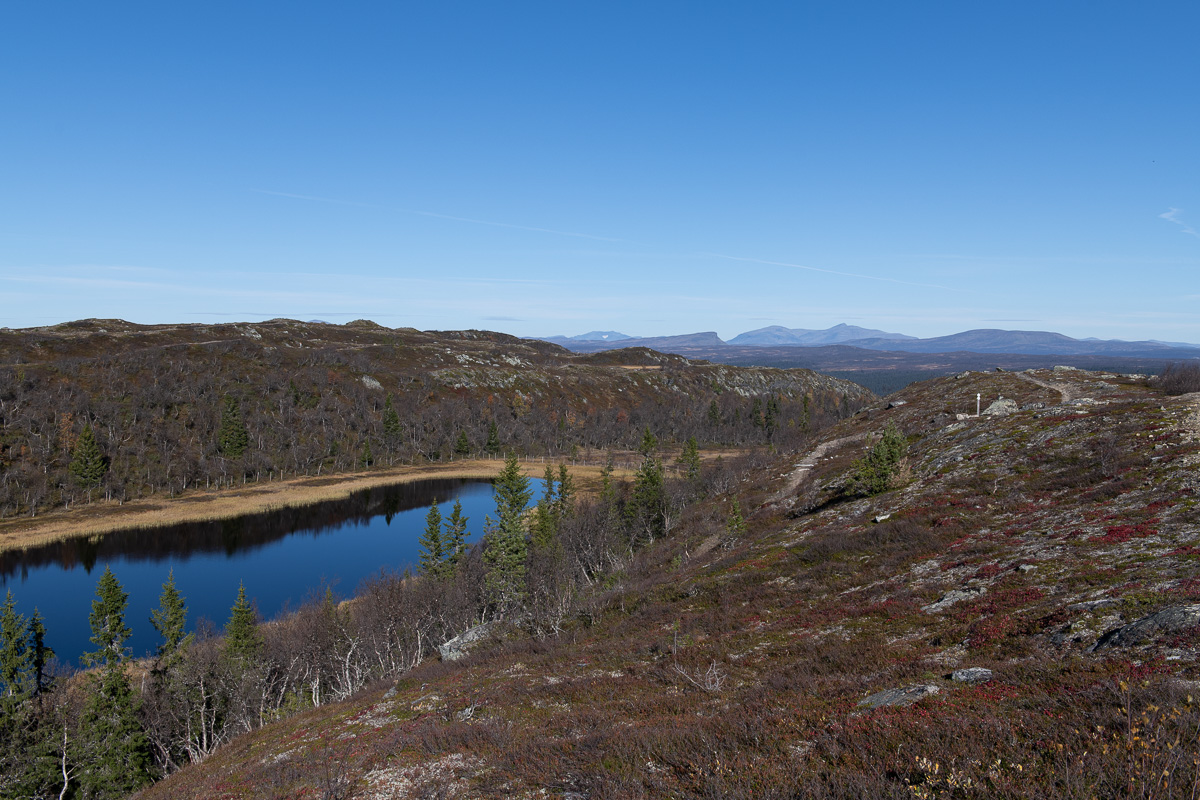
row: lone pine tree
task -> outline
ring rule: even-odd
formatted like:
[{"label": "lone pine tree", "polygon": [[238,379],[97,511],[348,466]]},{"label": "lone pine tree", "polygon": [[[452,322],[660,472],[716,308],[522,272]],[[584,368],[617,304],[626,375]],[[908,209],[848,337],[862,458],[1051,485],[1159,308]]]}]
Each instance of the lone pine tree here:
[{"label": "lone pine tree", "polygon": [[226,396],[217,437],[218,450],[225,457],[234,459],[241,458],[249,446],[249,436],[243,418],[239,402],[234,396]]},{"label": "lone pine tree", "polygon": [[440,577],[442,573],[446,554],[442,536],[442,517],[436,499],[435,499],[426,516],[426,527],[419,539],[420,552],[419,561],[419,573],[432,577]]},{"label": "lone pine tree", "polygon": [[13,595],[10,589],[0,610],[0,708],[7,719],[10,707],[32,694],[31,688],[33,667],[33,657],[28,623],[23,616],[17,613]]},{"label": "lone pine tree", "polygon": [[646,544],[652,543],[666,532],[666,521],[667,499],[664,474],[662,462],[650,452],[644,455],[643,461],[635,474],[634,483],[626,510],[626,514],[632,531],[631,546],[636,547]]},{"label": "lone pine tree", "polygon": [[875,442],[865,456],[855,461],[853,465],[852,489],[859,494],[869,496],[881,493],[890,488],[895,473],[907,451],[907,439],[894,423],[889,423],[883,430],[879,440]]},{"label": "lone pine tree", "polygon": [[257,624],[256,614],[246,595],[244,584],[240,584],[236,600],[225,628],[224,654],[229,659],[246,663],[253,661],[261,651],[263,643]]},{"label": "lone pine tree", "polygon": [[86,425],[77,441],[72,453],[72,459],[69,469],[72,475],[82,486],[90,488],[98,486],[103,479],[108,469],[108,464],[103,455],[96,440],[92,426]]},{"label": "lone pine tree", "polygon": [[402,436],[402,428],[400,418],[393,405],[391,393],[386,396],[382,420],[383,431],[388,444],[395,445],[399,443]]},{"label": "lone pine tree", "polygon": [[172,570],[169,574],[167,582],[163,584],[158,608],[151,611],[151,623],[161,638],[156,653],[161,669],[170,668],[181,656],[183,650],[193,637],[186,633],[186,624],[187,612],[184,598],[176,588]]},{"label": "lone pine tree", "polygon": [[485,568],[485,585],[489,599],[498,614],[502,615],[508,610],[521,603],[525,595],[527,544],[523,518],[525,509],[532,495],[529,479],[521,472],[517,455],[511,454],[506,458],[505,465],[494,484],[497,521],[488,520],[483,553]]},{"label": "lone pine tree", "polygon": [[683,470],[685,477],[689,480],[695,480],[699,477],[701,463],[697,441],[694,436],[690,436],[686,442],[679,457],[676,462]]},{"label": "lone pine tree", "polygon": [[469,518],[462,515],[462,508],[461,501],[456,499],[450,515],[444,522],[444,533],[442,539],[443,550],[450,570],[457,568],[458,563],[466,548],[466,526]]},{"label": "lone pine tree", "polygon": [[78,777],[81,794],[86,797],[115,798],[126,796],[151,781],[151,757],[149,743],[141,727],[138,715],[138,702],[125,671],[129,659],[124,645],[131,631],[124,622],[128,596],[107,566],[98,584],[89,619],[92,633],[91,640],[99,649],[85,655],[86,662],[100,670],[88,677],[88,694],[80,720],[78,749],[80,758]]}]

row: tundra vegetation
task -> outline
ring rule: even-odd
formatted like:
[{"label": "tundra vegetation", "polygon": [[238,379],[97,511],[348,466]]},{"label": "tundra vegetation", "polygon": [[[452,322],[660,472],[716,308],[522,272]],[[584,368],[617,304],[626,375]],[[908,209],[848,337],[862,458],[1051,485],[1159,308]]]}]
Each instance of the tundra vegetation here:
[{"label": "tundra vegetation", "polygon": [[[609,553],[620,562],[577,583],[571,611],[555,627],[510,615],[457,661],[431,659],[348,698],[260,728],[145,791],[147,797],[335,796],[864,798],[1195,797],[1199,778],[1200,527],[1195,494],[1200,485],[1200,410],[1193,399],[1112,374],[1046,370],[1030,374],[976,373],[908,387],[891,410],[880,404],[817,435],[797,451],[704,462],[697,489],[682,474],[666,476],[665,495],[688,491],[664,534],[646,538],[634,487],[611,480],[604,499],[579,499],[575,514],[623,532]],[[904,436],[907,475],[873,495],[853,490],[854,477],[891,424]],[[527,613],[546,620],[545,568],[535,565],[537,513],[528,515]],[[976,394],[1015,401],[1010,413],[972,417]],[[558,537],[567,554],[579,545],[569,521]]]},{"label": "tundra vegetation", "polygon": [[[142,790],[142,797],[729,797],[733,798],[1194,797],[1200,794],[1200,514],[1200,408],[1194,398],[1113,374],[1047,370],[1028,374],[972,373],[907,387],[896,404],[878,403],[827,428],[812,407],[808,436],[790,436],[787,402],[732,407],[762,446],[668,471],[662,441],[685,446],[688,439],[627,415],[624,447],[641,450],[635,477],[622,483],[607,468],[596,497],[574,492],[569,470],[553,471],[536,509],[514,516],[511,505],[530,491],[518,469],[499,498],[483,539],[450,567],[448,519],[439,512],[437,555],[416,575],[380,575],[344,604],[325,591],[288,618],[254,625],[252,607],[232,614],[223,635],[202,627],[177,652],[175,662],[125,665],[158,782]],[[89,685],[79,677],[11,704],[22,740],[11,775],[46,776],[43,792],[82,791],[76,744]],[[976,395],[1013,400],[1002,413],[973,417]],[[699,417],[723,416],[723,396],[703,398]]]}]

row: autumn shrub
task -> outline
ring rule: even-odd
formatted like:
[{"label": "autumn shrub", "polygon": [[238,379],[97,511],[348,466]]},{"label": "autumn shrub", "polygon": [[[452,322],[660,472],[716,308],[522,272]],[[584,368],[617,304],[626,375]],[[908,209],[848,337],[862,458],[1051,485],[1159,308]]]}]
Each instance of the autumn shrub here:
[{"label": "autumn shrub", "polygon": [[1195,392],[1200,392],[1200,364],[1179,362],[1168,365],[1158,377],[1157,385],[1165,394],[1175,396]]},{"label": "autumn shrub", "polygon": [[843,561],[851,556],[869,554],[875,562],[884,567],[893,567],[919,557],[939,552],[950,541],[950,537],[942,531],[935,531],[918,521],[907,517],[856,530],[836,529],[817,533],[805,540],[805,546],[798,556],[805,564],[812,565],[835,560]]},{"label": "autumn shrub", "polygon": [[851,493],[868,496],[882,493],[893,487],[896,478],[903,469],[903,464],[907,451],[907,441],[904,435],[893,423],[889,423],[864,457],[855,461],[853,466],[854,470],[851,480]]}]

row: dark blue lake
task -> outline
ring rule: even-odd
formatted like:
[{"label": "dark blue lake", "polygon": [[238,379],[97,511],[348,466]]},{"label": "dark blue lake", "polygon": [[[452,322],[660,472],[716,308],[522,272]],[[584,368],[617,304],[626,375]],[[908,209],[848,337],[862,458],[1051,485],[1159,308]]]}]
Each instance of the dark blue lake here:
[{"label": "dark blue lake", "polygon": [[[419,556],[418,542],[430,506],[436,498],[444,517],[449,514],[455,499],[461,500],[471,542],[481,537],[485,514],[495,515],[492,487],[488,481],[433,480],[361,491],[345,500],[258,514],[220,522],[190,523],[161,528],[118,532],[95,539],[73,539],[38,548],[0,554],[0,593],[11,588],[20,613],[30,616],[36,606],[45,620],[48,643],[63,663],[76,666],[82,653],[92,649],[88,619],[97,581],[108,565],[129,595],[126,623],[134,631],[128,643],[135,658],[151,653],[158,640],[148,618],[172,569],[177,587],[186,596],[190,627],[202,616],[223,627],[242,582],[265,620],[299,606],[310,596],[330,585],[337,596],[350,597],[363,579],[385,570],[415,569]],[[531,481],[538,494],[542,482]]]}]

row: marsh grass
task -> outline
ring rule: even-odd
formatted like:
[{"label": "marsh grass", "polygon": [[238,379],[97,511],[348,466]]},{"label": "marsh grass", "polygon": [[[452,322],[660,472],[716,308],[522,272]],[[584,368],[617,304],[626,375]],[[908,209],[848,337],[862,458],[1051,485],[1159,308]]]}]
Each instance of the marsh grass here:
[{"label": "marsh grass", "polygon": [[[228,490],[199,492],[170,499],[162,498],[120,504],[111,502],[74,507],[69,511],[46,514],[35,518],[9,519],[0,524],[0,552],[49,544],[79,537],[98,537],[120,530],[147,529],[184,523],[221,521],[246,515],[306,506],[345,498],[364,489],[402,484],[431,479],[492,479],[504,464],[499,460],[476,460],[374,471],[343,476],[297,478],[273,483],[254,483]],[[598,491],[601,467],[594,465],[574,465],[570,468],[583,494]],[[543,464],[532,461],[524,470],[532,477],[536,477]],[[624,478],[627,471],[618,469],[613,474]]]}]

